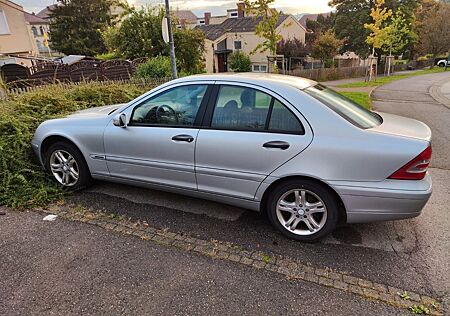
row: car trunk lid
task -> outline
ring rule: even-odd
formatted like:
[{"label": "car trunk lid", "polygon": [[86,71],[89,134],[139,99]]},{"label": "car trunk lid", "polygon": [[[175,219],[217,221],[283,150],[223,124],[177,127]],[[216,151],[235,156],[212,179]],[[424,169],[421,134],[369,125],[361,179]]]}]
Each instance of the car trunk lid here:
[{"label": "car trunk lid", "polygon": [[430,142],[432,134],[431,129],[425,124],[417,120],[400,116],[395,115],[386,113],[376,112],[378,114],[383,118],[383,122],[379,125],[370,129],[370,131],[398,136],[411,138],[418,139]]}]

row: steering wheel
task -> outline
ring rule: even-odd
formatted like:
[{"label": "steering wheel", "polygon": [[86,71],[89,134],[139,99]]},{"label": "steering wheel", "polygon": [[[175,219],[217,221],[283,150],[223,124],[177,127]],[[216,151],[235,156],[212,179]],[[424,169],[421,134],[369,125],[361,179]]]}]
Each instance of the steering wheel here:
[{"label": "steering wheel", "polygon": [[[178,116],[175,110],[171,107],[168,105],[164,104],[159,106],[156,110],[156,114],[157,122],[162,123],[173,123],[177,124],[178,122]],[[164,122],[165,119],[168,122]]]}]

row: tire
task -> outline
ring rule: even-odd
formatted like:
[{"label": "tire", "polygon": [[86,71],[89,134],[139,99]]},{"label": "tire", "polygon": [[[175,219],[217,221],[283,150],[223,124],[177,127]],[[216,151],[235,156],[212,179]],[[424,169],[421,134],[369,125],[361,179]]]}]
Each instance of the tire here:
[{"label": "tire", "polygon": [[282,234],[294,240],[306,242],[314,242],[319,240],[329,234],[336,228],[338,221],[338,204],[334,196],[326,186],[311,180],[291,180],[280,184],[274,190],[269,193],[267,207],[267,214],[269,219],[273,226],[279,230]]},{"label": "tire", "polygon": [[441,62],[443,61],[439,62],[438,63],[437,65],[442,68],[445,67],[446,63],[447,62]]},{"label": "tire", "polygon": [[88,166],[83,156],[76,146],[67,142],[60,141],[51,145],[47,151],[45,157],[45,165],[46,169],[54,180],[63,188],[67,190],[74,191],[82,189],[89,186],[92,182],[92,180]]}]

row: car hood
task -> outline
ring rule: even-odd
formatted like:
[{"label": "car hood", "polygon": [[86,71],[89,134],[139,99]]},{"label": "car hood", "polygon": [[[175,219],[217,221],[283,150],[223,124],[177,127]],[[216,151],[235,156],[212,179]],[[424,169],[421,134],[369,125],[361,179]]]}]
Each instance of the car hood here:
[{"label": "car hood", "polygon": [[395,115],[381,112],[375,112],[382,117],[383,121],[380,125],[371,129],[371,131],[393,135],[405,137],[418,139],[427,141],[431,141],[432,132],[430,128],[425,124],[417,120]]},{"label": "car hood", "polygon": [[67,116],[65,117],[70,118],[95,118],[108,116],[110,113],[124,105],[125,104],[114,104],[116,105],[111,105],[96,107],[78,111],[74,113]]}]

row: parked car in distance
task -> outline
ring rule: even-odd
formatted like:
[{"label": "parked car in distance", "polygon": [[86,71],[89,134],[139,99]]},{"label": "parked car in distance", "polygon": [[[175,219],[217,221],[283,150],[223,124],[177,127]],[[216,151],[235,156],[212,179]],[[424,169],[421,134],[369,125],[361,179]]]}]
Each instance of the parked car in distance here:
[{"label": "parked car in distance", "polygon": [[439,66],[440,67],[446,67],[446,66],[448,62],[448,61],[447,57],[443,57],[441,58],[436,58],[435,61],[435,65]]},{"label": "parked car in distance", "polygon": [[92,178],[165,190],[212,200],[266,213],[274,226],[287,237],[302,241],[314,241],[332,232],[339,223],[356,223],[402,219],[418,216],[431,195],[432,183],[427,170],[431,157],[431,130],[424,124],[415,120],[394,115],[369,111],[330,89],[313,81],[296,77],[278,75],[248,74],[197,75],[171,81],[158,87],[126,104],[101,107],[77,112],[64,118],[46,121],[39,126],[32,141],[32,146],[44,167],[65,188],[80,189],[90,185]]}]

